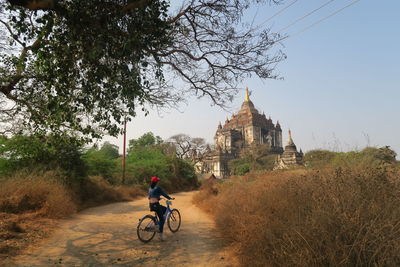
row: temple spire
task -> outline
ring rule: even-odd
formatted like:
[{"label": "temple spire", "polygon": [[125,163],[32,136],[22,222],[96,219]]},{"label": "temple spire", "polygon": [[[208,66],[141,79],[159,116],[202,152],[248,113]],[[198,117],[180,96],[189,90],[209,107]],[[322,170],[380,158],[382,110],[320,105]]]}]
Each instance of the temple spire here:
[{"label": "temple spire", "polygon": [[292,139],[291,131],[289,128],[288,135],[289,133],[288,141],[288,145],[293,145],[294,143]]},{"label": "temple spire", "polygon": [[250,100],[249,95],[249,91],[247,86],[246,88],[246,92],[245,101],[249,102]]}]

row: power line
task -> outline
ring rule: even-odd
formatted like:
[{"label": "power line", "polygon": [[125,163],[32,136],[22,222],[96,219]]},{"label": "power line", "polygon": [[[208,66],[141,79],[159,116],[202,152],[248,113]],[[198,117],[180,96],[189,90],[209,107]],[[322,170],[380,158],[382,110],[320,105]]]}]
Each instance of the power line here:
[{"label": "power line", "polygon": [[275,17],[282,13],[291,6],[297,2],[299,1],[297,0],[292,1],[290,4],[289,4],[277,12],[273,15],[269,17],[256,26],[255,30],[259,28],[266,23]]},{"label": "power line", "polygon": [[336,0],[329,0],[319,7],[306,14],[293,22],[279,30],[278,32],[283,32],[281,31],[285,30],[294,25],[300,21],[301,21],[307,17],[318,11],[334,1]]},{"label": "power line", "polygon": [[311,28],[324,21],[334,16],[342,11],[347,8],[351,6],[360,1],[361,0],[355,0],[349,4],[325,17],[314,23],[293,34],[290,36],[292,37],[300,34]]},{"label": "power line", "polygon": [[292,37],[296,36],[306,31],[320,23],[334,16],[342,11],[347,8],[351,6],[360,1],[361,0],[355,0],[353,1],[347,5],[339,9],[327,16],[317,21],[297,32],[293,34],[287,36],[279,40],[278,42],[280,42],[289,38]]}]

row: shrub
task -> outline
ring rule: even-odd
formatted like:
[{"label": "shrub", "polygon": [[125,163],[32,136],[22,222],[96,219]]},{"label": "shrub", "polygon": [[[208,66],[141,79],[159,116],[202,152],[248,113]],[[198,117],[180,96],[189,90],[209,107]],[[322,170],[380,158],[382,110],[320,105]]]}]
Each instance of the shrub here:
[{"label": "shrub", "polygon": [[18,214],[30,212],[34,212],[42,216],[52,218],[58,218],[65,217],[73,213],[77,208],[71,197],[71,193],[60,181],[60,173],[54,172],[34,173],[29,175],[17,174],[5,181],[1,183],[0,192],[0,212],[2,212]]},{"label": "shrub", "polygon": [[171,154],[169,149],[165,149],[169,146],[164,144],[159,137],[154,137],[153,133],[148,133],[136,140],[131,140],[126,162],[127,166],[127,172],[126,183],[131,184],[148,185],[150,177],[157,176],[161,178],[160,185],[166,190],[170,192],[181,190],[193,189],[198,186],[197,177],[193,165],[187,161],[177,158],[175,154]]},{"label": "shrub", "polygon": [[88,175],[95,176],[101,176],[105,179],[112,184],[118,184],[114,176],[118,171],[118,160],[119,156],[117,147],[112,145],[107,142],[105,142],[99,150],[96,145],[84,151],[82,158],[87,168]]},{"label": "shrub", "polygon": [[332,160],[334,159],[337,153],[335,152],[330,151],[326,150],[312,150],[305,153],[304,158],[305,165],[308,167],[315,168],[323,168],[330,165]]},{"label": "shrub", "polygon": [[144,192],[139,185],[123,186],[113,186],[106,180],[100,176],[90,176],[79,184],[74,191],[78,199],[77,201],[79,204],[80,209],[98,205],[112,202],[132,200],[140,196],[144,196]]},{"label": "shrub", "polygon": [[143,196],[144,192],[139,186],[123,186],[113,187],[101,177],[94,177],[66,185],[65,178],[61,172],[53,171],[46,172],[19,173],[7,178],[1,177],[0,184],[0,265],[9,265],[3,264],[2,260],[12,255],[16,255],[24,248],[48,235],[55,226],[57,221],[53,218],[67,217],[73,213],[78,209],[114,201],[131,200],[139,196]]},{"label": "shrub", "polygon": [[157,147],[140,147],[128,153],[126,162],[127,166],[127,184],[140,184],[147,183],[149,177],[154,176],[158,176],[165,179],[169,179],[171,175],[171,169],[168,160],[168,156],[164,155]]},{"label": "shrub", "polygon": [[81,157],[81,150],[82,144],[77,138],[69,136],[20,135],[16,135],[10,138],[5,136],[0,136],[0,175],[10,175],[23,169],[30,171],[35,170],[47,171],[52,170],[57,170],[61,171],[72,180],[78,180],[86,177],[86,169]]},{"label": "shrub", "polygon": [[235,175],[243,175],[249,172],[250,172],[250,164],[246,158],[241,158],[237,159],[234,159],[228,162],[229,169],[230,169],[232,174]]},{"label": "shrub", "polygon": [[388,146],[379,148],[371,147],[367,147],[360,151],[339,152],[335,152],[324,150],[313,150],[306,153],[304,157],[304,161],[306,166],[315,169],[320,169],[331,166],[338,167],[364,166],[369,165],[373,165],[377,167],[383,167],[396,164],[396,153]]},{"label": "shrub", "polygon": [[243,175],[252,171],[258,171],[273,170],[277,156],[271,153],[270,147],[267,145],[257,145],[259,146],[252,145],[251,147],[243,150],[240,158],[229,161],[228,165],[232,175]]},{"label": "shrub", "polygon": [[203,196],[194,198],[204,207],[214,215],[218,229],[233,241],[239,254],[241,263],[245,266],[397,266],[400,262],[400,194],[400,174],[392,169],[364,166],[356,168],[333,168],[319,171],[295,172],[285,171],[273,172],[258,176],[253,174],[233,179],[227,183],[214,185],[218,190],[216,195],[210,190],[199,191]]},{"label": "shrub", "polygon": [[195,189],[199,187],[197,176],[194,169],[193,164],[185,160],[180,159],[173,156],[174,157],[168,156],[168,162],[170,167],[171,173],[169,180],[171,184],[169,188],[165,188],[171,192],[173,191],[186,190],[191,190]]}]

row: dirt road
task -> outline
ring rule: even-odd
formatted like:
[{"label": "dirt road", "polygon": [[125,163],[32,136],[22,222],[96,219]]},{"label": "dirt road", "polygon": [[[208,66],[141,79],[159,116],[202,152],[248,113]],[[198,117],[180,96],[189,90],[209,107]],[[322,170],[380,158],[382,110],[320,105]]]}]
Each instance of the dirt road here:
[{"label": "dirt road", "polygon": [[149,213],[147,199],[143,198],[132,202],[117,203],[99,207],[88,209],[61,223],[60,227],[49,239],[45,240],[41,244],[15,259],[15,266],[108,266],[112,265],[131,266],[232,266],[232,260],[226,248],[226,243],[215,233],[213,222],[207,215],[192,204],[191,200],[193,192],[174,194],[175,200],[172,205],[181,211],[182,217],[182,227],[175,235],[168,230],[166,232],[167,241],[160,241],[157,237],[147,244],[140,243],[136,234],[137,221],[145,214]]}]

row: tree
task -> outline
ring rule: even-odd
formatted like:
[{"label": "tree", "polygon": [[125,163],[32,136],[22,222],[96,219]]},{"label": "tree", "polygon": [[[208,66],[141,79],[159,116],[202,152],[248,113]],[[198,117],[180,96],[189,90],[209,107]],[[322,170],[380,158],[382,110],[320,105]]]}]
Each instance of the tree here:
[{"label": "tree", "polygon": [[205,139],[197,137],[193,138],[188,135],[184,134],[178,134],[169,138],[168,141],[176,147],[176,153],[177,157],[182,159],[187,158],[189,158],[195,161],[203,154],[206,149],[207,145]]},{"label": "tree", "polygon": [[247,158],[237,158],[239,159],[234,159],[228,162],[228,165],[232,175],[243,175],[251,171],[251,164]]},{"label": "tree", "polygon": [[[8,100],[14,105],[16,114],[25,114],[24,127],[41,133],[67,131],[76,131],[98,137],[105,133],[115,135],[120,132],[120,126],[125,119],[129,120],[140,109],[147,112],[149,106],[173,106],[185,98],[185,93],[191,93],[199,97],[208,96],[214,104],[224,105],[231,100],[237,91],[237,85],[243,78],[253,75],[263,78],[277,78],[273,73],[273,67],[285,57],[281,51],[273,48],[281,37],[267,30],[242,23],[243,13],[253,4],[263,2],[279,2],[270,0],[198,0],[184,1],[179,11],[172,15],[169,0],[74,0],[8,0],[0,4],[0,31],[7,33],[0,41],[0,101]],[[185,82],[184,86],[179,87],[177,80]]]},{"label": "tree", "polygon": [[86,168],[81,158],[82,152],[82,144],[76,138],[67,136],[53,136],[21,135],[15,135],[11,137],[0,136],[0,173],[5,174],[9,174],[24,169],[31,171],[35,169],[40,170],[60,170],[70,178],[77,180],[86,177]]},{"label": "tree", "polygon": [[104,156],[110,159],[115,159],[119,158],[119,155],[118,146],[112,144],[108,142],[104,142],[100,150],[101,153],[105,155]]},{"label": "tree", "polygon": [[135,144],[132,148],[128,150],[127,159],[127,183],[130,184],[132,183],[147,184],[150,177],[155,176],[162,177],[161,182],[162,186],[168,189],[185,189],[197,187],[197,178],[193,166],[184,160],[177,158],[175,154],[171,154],[168,149],[169,145],[162,142],[162,139],[150,132],[145,134],[136,140],[132,140]]},{"label": "tree", "polygon": [[156,136],[151,132],[147,132],[149,133],[146,133],[137,139],[135,139],[129,140],[128,153],[129,153],[134,150],[141,147],[147,147],[157,145],[163,143],[163,141],[161,137],[160,136]]},{"label": "tree", "polygon": [[271,170],[274,168],[277,157],[278,156],[270,153],[271,149],[269,145],[265,144],[259,144],[257,145],[252,145],[249,147],[242,150],[240,154],[240,158],[231,160],[227,163],[232,174],[237,175],[243,175],[248,172],[252,171],[261,170]]},{"label": "tree", "polygon": [[169,138],[168,141],[174,145],[175,145],[176,149],[176,153],[177,157],[182,159],[186,157],[189,153],[192,147],[191,144],[191,137],[185,134],[178,134]]},{"label": "tree", "polygon": [[101,176],[105,179],[112,184],[116,182],[113,176],[117,171],[117,163],[118,163],[117,159],[119,156],[118,147],[109,143],[110,142],[105,142],[100,149],[95,145],[88,149],[83,153],[82,158],[86,165],[88,170],[88,175],[97,175]]}]

